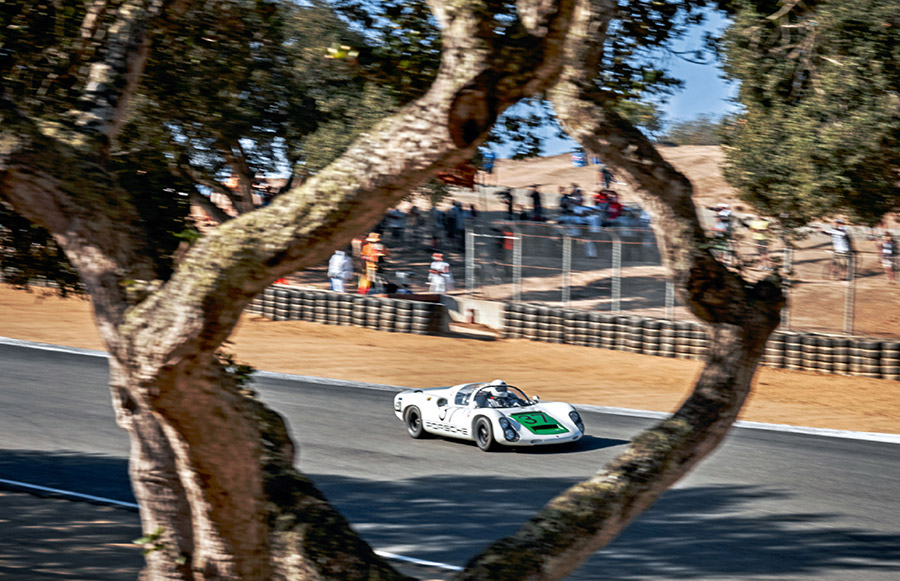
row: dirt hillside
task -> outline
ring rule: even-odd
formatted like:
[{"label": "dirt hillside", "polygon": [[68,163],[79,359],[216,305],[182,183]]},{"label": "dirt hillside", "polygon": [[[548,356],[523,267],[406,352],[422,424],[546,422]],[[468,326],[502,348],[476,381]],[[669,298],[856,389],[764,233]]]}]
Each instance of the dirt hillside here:
[{"label": "dirt hillside", "polygon": [[[592,190],[597,180],[597,166],[581,167],[573,167],[570,153],[548,157],[523,160],[499,160],[496,165],[497,171],[493,178],[497,183],[508,187],[523,188],[536,184],[541,185],[544,192],[555,193],[558,186],[568,186],[572,183],[578,183],[583,189]],[[720,167],[723,157],[722,149],[717,146],[682,146],[659,148],[663,157],[691,180],[695,190],[695,199],[700,206],[723,201],[740,204],[733,191],[724,179]],[[621,192],[625,200],[629,201],[628,188],[621,184],[615,184],[615,189]]]}]

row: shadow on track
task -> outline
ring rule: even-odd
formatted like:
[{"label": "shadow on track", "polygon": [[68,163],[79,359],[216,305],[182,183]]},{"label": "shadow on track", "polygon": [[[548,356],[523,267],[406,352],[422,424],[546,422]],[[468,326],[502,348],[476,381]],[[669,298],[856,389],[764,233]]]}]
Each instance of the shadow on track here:
[{"label": "shadow on track", "polygon": [[[792,491],[739,485],[693,487],[670,490],[606,549],[590,559],[571,579],[720,579],[893,579],[900,576],[900,529],[883,533],[840,524],[841,514],[770,510],[765,504],[791,499]],[[534,478],[511,478],[503,475],[461,476],[448,466],[446,475],[388,481],[321,474],[310,476],[360,533],[376,548],[449,564],[462,564],[493,540],[515,531],[554,495],[576,481],[546,474],[542,453],[526,456],[534,470]],[[51,580],[62,576],[101,580],[135,578],[142,563],[139,549],[130,542],[140,534],[137,515],[130,511],[13,492],[0,486],[0,512],[5,520],[0,530],[0,575],[5,579]],[[0,479],[48,478],[34,483],[59,489],[81,484],[75,491],[131,502],[126,460],[101,456],[0,450]],[[588,445],[615,446],[622,441],[597,438]]]}]

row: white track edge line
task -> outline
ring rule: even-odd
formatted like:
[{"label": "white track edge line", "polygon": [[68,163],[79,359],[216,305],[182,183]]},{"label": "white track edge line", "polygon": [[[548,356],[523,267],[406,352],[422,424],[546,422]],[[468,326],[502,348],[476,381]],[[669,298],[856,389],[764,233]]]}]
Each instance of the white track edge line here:
[{"label": "white track edge line", "polygon": [[[762,430],[790,433],[895,444],[900,444],[900,434],[853,431],[738,420],[733,425],[738,428]],[[264,378],[291,381],[300,381],[319,384],[361,388],[385,391],[398,391],[414,388],[317,377],[266,371],[257,371],[254,375]],[[71,347],[0,337],[0,344],[58,352],[108,358],[107,352],[95,350]],[[650,419],[666,419],[671,413],[604,406],[573,404],[579,409],[607,414]]]},{"label": "white track edge line", "polygon": [[[84,500],[127,509],[140,509],[138,504],[121,501],[59,489],[41,486],[23,482],[0,479],[0,484],[4,484],[15,488],[55,494],[59,496],[80,500]],[[404,562],[416,565],[455,571],[463,571],[462,567],[406,556],[379,550],[373,550],[377,554],[385,558]]]},{"label": "white track edge line", "polygon": [[41,492],[45,492],[78,499],[92,501],[130,509],[139,509],[138,504],[84,494],[66,490],[51,488],[23,482],[0,479],[0,484],[4,484],[12,486]]},{"label": "white track edge line", "polygon": [[373,551],[378,555],[388,559],[398,560],[412,564],[438,568],[455,571],[464,571],[463,567],[456,566],[443,563],[419,559],[415,558],[379,550]]},{"label": "white track edge line", "polygon": [[50,344],[10,338],[4,337],[0,337],[0,344],[43,350],[98,357],[108,358],[108,353],[100,350],[88,349]]},{"label": "white track edge line", "polygon": [[[894,444],[900,444],[900,434],[853,431],[800,426],[785,424],[765,423],[742,420],[738,420],[732,425],[736,428],[751,429],[848,439],[878,442]],[[596,412],[617,415],[653,419],[667,419],[671,413],[614,407],[574,404],[575,408]]]}]

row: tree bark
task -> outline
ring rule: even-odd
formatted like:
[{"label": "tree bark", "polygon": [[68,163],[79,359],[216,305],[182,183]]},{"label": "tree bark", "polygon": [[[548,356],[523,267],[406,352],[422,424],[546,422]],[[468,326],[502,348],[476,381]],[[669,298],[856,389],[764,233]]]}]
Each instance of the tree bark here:
[{"label": "tree bark", "polygon": [[140,407],[130,396],[128,370],[122,368],[115,359],[110,359],[110,382],[117,423],[128,432],[131,446],[129,472],[135,497],[140,500],[143,534],[157,537],[143,546],[146,565],[142,575],[143,579],[186,579],[191,577],[190,566],[192,560],[194,540],[189,501],[177,471],[175,452],[170,445],[160,422],[149,409]]},{"label": "tree bark", "polygon": [[602,45],[591,40],[606,29],[612,2],[586,0],[581,2],[568,41],[566,67],[549,95],[566,132],[592,153],[601,156],[633,187],[644,207],[650,210],[661,253],[680,297],[697,317],[709,324],[711,344],[703,369],[691,395],[672,416],[636,437],[625,452],[611,462],[602,472],[557,496],[513,536],[499,540],[471,561],[457,579],[530,580],[558,579],[570,573],[585,559],[615,538],[625,526],[720,444],[750,393],[751,381],[769,335],[777,327],[785,300],[775,277],[751,285],[718,263],[710,253],[691,198],[692,188],[688,180],[662,159],[649,141],[612,111],[603,94],[593,88]]},{"label": "tree bark", "polygon": [[[49,229],[84,279],[92,299],[99,330],[111,355],[111,387],[118,420],[132,439],[131,473],[146,535],[152,538],[144,576],[149,579],[405,579],[366,545],[309,480],[293,467],[295,450],[283,421],[244,390],[215,354],[252,298],[280,276],[321,262],[375,222],[414,187],[438,171],[470,158],[499,114],[519,100],[548,90],[568,131],[592,151],[606,156],[645,198],[681,296],[700,318],[710,323],[714,343],[694,393],[675,415],[641,437],[602,474],[561,494],[519,532],[489,548],[459,576],[465,579],[551,579],[563,575],[606,542],[721,441],[740,409],[767,336],[776,325],[781,296],[771,280],[749,286],[711,258],[690,200],[690,183],[669,167],[637,132],[611,114],[591,87],[608,23],[617,9],[614,0],[519,0],[519,20],[510,19],[511,4],[474,0],[429,2],[442,29],[443,55],[439,73],[429,93],[372,129],[322,172],[265,206],[228,221],[193,245],[167,281],[155,281],[154,266],[142,255],[142,228],[134,206],[105,169],[108,153],[148,53],[149,42],[188,1],[127,0],[114,15],[84,24],[109,43],[98,55],[81,98],[83,114],[73,127],[59,128],[29,120],[7,101],[0,101],[0,195],[21,214]],[[99,30],[115,26],[105,38]]]}]

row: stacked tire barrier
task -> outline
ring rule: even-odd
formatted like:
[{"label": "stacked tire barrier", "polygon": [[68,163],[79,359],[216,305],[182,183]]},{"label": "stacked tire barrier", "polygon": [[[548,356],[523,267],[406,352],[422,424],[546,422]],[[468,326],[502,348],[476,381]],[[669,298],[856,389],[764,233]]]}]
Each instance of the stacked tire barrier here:
[{"label": "stacked tire barrier", "polygon": [[[709,347],[709,338],[703,325],[693,321],[680,321],[555,308],[537,304],[507,303],[504,312],[504,337],[602,348],[672,358],[701,359]],[[247,311],[278,321],[297,320],[327,324],[350,326],[393,332],[435,335],[445,333],[446,310],[440,303],[367,296],[276,285],[267,289],[252,302]],[[781,331],[775,331],[769,339],[761,363],[769,367],[894,380],[900,380],[900,340]]]},{"label": "stacked tire barrier", "polygon": [[[693,321],[679,321],[591,312],[569,309],[554,309],[543,305],[509,303],[505,305],[503,337],[524,338],[532,340],[602,348],[671,358],[700,359],[706,354],[710,342],[704,325]],[[900,340],[884,340],[867,337],[854,337],[785,331],[775,331],[769,339],[761,363],[769,367],[896,380],[900,380]]]},{"label": "stacked tire barrier", "polygon": [[326,324],[361,327],[376,330],[427,335],[443,334],[445,328],[445,307],[439,303],[350,294],[282,286],[277,285],[268,288],[247,307],[248,312],[278,321],[296,320]]}]

